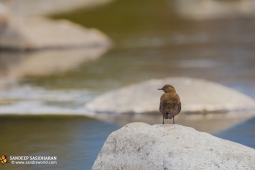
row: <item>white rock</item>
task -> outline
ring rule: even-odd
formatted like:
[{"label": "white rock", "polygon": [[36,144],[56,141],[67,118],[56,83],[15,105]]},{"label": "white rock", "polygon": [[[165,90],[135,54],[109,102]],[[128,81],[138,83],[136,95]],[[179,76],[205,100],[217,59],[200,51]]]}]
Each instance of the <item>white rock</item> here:
[{"label": "white rock", "polygon": [[96,98],[92,101],[85,104],[86,108],[92,111],[99,112],[128,113],[139,113],[158,112],[160,96],[164,93],[156,89],[163,87],[166,84],[172,84],[176,89],[180,97],[182,104],[182,112],[200,112],[204,113],[209,112],[216,112],[239,111],[247,111],[251,110],[255,108],[255,101],[251,98],[245,95],[230,88],[222,86],[222,85],[207,81],[198,79],[186,78],[169,78],[161,80],[151,80],[140,83],[109,92],[106,93]]},{"label": "white rock", "polygon": [[8,10],[4,5],[0,4],[0,32],[3,25],[4,24],[8,22],[10,15],[9,11]]},{"label": "white rock", "polygon": [[151,126],[144,123],[131,123],[114,132],[108,137],[95,162],[92,168],[94,170],[156,170],[205,170],[203,169],[210,170],[218,169],[225,170],[255,170],[255,150],[240,144],[218,138],[206,133],[197,131],[191,128],[179,125],[155,125]]},{"label": "white rock", "polygon": [[0,2],[4,3],[14,14],[21,16],[27,16],[42,15],[46,15],[59,13],[68,12],[78,8],[85,7],[90,7],[98,5],[107,3],[113,0],[0,0]]},{"label": "white rock", "polygon": [[80,26],[64,20],[58,21],[54,21],[49,19],[43,18],[25,18],[11,17],[7,23],[2,26],[0,34],[0,45],[2,48],[6,48],[22,50],[46,49],[49,48],[64,48],[91,47],[100,46],[104,48],[108,48],[111,44],[111,43],[108,37],[99,31],[95,29],[87,29]]},{"label": "white rock", "polygon": [[255,12],[255,1],[251,0],[232,0],[226,1],[204,0],[179,0],[177,1],[173,1],[175,6],[175,10],[184,17],[189,18],[201,20],[204,19],[228,18],[233,18],[242,16],[243,17],[253,17]]}]

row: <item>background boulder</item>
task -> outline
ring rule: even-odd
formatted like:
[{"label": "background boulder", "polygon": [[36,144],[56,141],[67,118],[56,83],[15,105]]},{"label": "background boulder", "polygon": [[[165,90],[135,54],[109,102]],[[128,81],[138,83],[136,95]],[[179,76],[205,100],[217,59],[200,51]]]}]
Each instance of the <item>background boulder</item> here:
[{"label": "background boulder", "polygon": [[46,15],[64,12],[68,12],[78,8],[92,7],[98,5],[107,3],[113,0],[63,0],[0,0],[0,2],[4,3],[14,14],[21,16],[27,16],[42,15]]},{"label": "background boulder", "polygon": [[160,96],[165,92],[157,90],[157,89],[162,87],[166,84],[172,84],[175,88],[180,97],[182,105],[182,113],[202,113],[215,112],[219,113],[233,111],[231,112],[243,111],[247,111],[251,110],[255,108],[255,101],[251,98],[237,91],[219,84],[204,80],[199,79],[187,78],[167,78],[160,80],[151,80],[140,83],[126,87],[106,93],[96,98],[92,101],[85,104],[85,107],[90,110],[101,113],[113,113],[117,114],[126,113],[146,113],[159,112],[159,108]]},{"label": "background boulder", "polygon": [[255,7],[255,1],[251,0],[188,0],[190,1],[184,0],[179,0],[175,1],[172,2],[175,6],[175,10],[182,16],[186,18],[199,20],[208,19],[232,18],[245,17],[254,17]]},{"label": "background boulder", "polygon": [[0,35],[0,47],[4,49],[27,50],[33,50],[55,48],[71,48],[84,47],[88,48],[95,47],[99,47],[108,48],[111,44],[110,40],[106,35],[99,31],[95,29],[87,29],[80,26],[76,24],[64,20],[58,21],[54,21],[49,19],[43,18],[25,18],[13,17],[4,24],[2,24]]}]

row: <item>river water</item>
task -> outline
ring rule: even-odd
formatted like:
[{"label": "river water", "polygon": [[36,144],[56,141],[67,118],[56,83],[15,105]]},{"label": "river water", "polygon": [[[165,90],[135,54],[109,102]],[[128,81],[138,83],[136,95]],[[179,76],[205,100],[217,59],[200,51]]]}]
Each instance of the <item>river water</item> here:
[{"label": "river water", "polygon": [[[1,116],[0,120],[2,129],[0,151],[9,155],[54,155],[58,157],[58,165],[36,165],[30,166],[22,165],[16,165],[18,169],[90,169],[107,136],[113,131],[120,127],[113,123],[106,123],[82,116],[71,116],[75,114],[87,114],[83,108],[84,104],[102,93],[131,84],[150,79],[157,79],[175,76],[202,78],[220,83],[244,93],[255,99],[255,33],[254,19],[247,18],[225,19],[197,21],[181,18],[175,12],[174,6],[166,0],[159,0],[155,1],[149,0],[116,0],[109,4],[91,9],[81,9],[73,12],[50,17],[57,19],[64,18],[90,28],[98,28],[111,37],[114,43],[114,48],[97,60],[82,63],[75,68],[66,72],[42,77],[25,77],[22,82],[10,89],[0,90],[0,99],[9,101],[1,105],[0,112],[9,116]],[[255,118],[249,120],[216,134],[216,136],[237,142],[255,148],[255,134],[254,130]],[[42,115],[38,116],[32,116],[36,114],[53,114],[61,114],[57,116]],[[8,114],[30,114],[25,116],[12,116]],[[13,169],[13,166],[6,165],[5,169]]]}]

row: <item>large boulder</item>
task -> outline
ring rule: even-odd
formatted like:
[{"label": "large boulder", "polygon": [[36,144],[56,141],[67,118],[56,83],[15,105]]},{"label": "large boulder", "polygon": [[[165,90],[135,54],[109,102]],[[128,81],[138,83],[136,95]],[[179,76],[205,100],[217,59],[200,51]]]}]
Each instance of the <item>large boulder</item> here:
[{"label": "large boulder", "polygon": [[0,3],[0,32],[2,27],[2,26],[8,22],[10,14],[8,9],[3,5]]},{"label": "large boulder", "polygon": [[68,12],[75,9],[83,7],[90,7],[98,5],[107,3],[113,0],[0,0],[0,2],[4,3],[11,11],[17,15],[22,16],[46,15],[59,13]]},{"label": "large boulder", "polygon": [[85,104],[85,108],[91,111],[99,113],[113,113],[117,114],[126,113],[148,113],[159,112],[159,105],[160,97],[163,93],[163,91],[156,90],[162,87],[166,84],[172,84],[176,89],[180,97],[182,104],[182,113],[197,113],[199,112],[205,114],[205,113],[216,112],[221,113],[228,112],[249,111],[255,109],[255,101],[251,98],[239,92],[225,86],[208,81],[199,79],[187,78],[166,78],[168,79],[156,80],[151,80],[112,91],[106,93],[96,98],[92,101]]},{"label": "large boulder", "polygon": [[55,48],[68,48],[87,47],[85,48],[97,47],[108,48],[111,44],[109,39],[106,35],[95,29],[87,29],[80,26],[64,20],[58,21],[54,21],[49,19],[43,18],[27,18],[11,17],[6,23],[1,25],[0,40],[0,46],[1,48],[21,50],[50,49]]},{"label": "large boulder", "polygon": [[210,170],[212,169],[241,170],[245,169],[250,170],[255,170],[255,150],[240,144],[218,138],[206,133],[197,131],[191,128],[179,125],[155,125],[151,126],[144,123],[131,123],[116,131],[110,134],[102,148],[92,168],[94,170],[101,170],[103,169],[108,170],[112,169],[129,170],[139,169],[140,170],[187,170],[201,170],[205,169]]},{"label": "large boulder", "polygon": [[197,20],[206,19],[229,18],[244,17],[253,17],[255,12],[255,1],[251,0],[187,0],[180,0],[176,1],[171,1],[173,2],[175,6],[174,10],[175,10],[181,15],[186,18],[199,19]]}]

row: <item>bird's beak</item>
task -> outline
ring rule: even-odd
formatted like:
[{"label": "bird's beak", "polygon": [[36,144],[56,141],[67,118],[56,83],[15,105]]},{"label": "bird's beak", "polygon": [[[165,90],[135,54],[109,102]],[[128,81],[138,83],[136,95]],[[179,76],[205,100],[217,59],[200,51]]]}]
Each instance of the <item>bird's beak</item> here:
[{"label": "bird's beak", "polygon": [[157,89],[160,90],[164,90],[161,88]]}]

